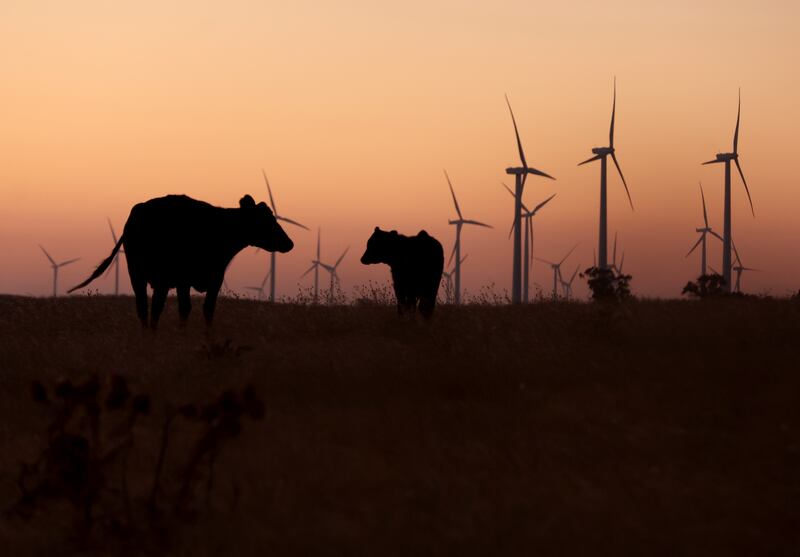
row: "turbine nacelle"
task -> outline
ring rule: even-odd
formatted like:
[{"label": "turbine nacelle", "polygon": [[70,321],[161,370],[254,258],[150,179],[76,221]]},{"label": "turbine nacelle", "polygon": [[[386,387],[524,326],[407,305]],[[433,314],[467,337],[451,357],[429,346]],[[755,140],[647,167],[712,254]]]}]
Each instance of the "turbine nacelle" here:
[{"label": "turbine nacelle", "polygon": [[722,162],[737,160],[738,158],[738,153],[717,153],[715,159],[702,164],[707,164],[724,163]]},{"label": "turbine nacelle", "polygon": [[613,154],[616,150],[612,147],[596,147],[591,150],[593,154],[600,156],[607,156]]}]

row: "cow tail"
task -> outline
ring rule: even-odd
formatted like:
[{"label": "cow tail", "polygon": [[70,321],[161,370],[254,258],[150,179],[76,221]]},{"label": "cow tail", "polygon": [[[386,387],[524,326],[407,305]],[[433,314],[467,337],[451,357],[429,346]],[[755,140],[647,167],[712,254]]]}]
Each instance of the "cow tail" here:
[{"label": "cow tail", "polygon": [[124,232],[111,252],[111,253],[96,269],[88,279],[67,291],[71,293],[86,286],[94,280],[103,274],[110,265],[122,245],[124,237]]}]

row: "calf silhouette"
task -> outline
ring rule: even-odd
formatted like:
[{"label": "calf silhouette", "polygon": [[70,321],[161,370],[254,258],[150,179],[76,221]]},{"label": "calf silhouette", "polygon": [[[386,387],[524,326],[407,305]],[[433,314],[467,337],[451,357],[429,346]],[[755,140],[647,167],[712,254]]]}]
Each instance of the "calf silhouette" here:
[{"label": "calf silhouette", "polygon": [[202,311],[209,326],[213,319],[216,302],[228,264],[237,253],[249,245],[269,251],[288,252],[293,248],[293,242],[281,227],[265,203],[257,204],[249,194],[240,199],[239,208],[222,208],[182,195],[170,195],[137,204],[132,209],[120,238],[109,257],[102,262],[87,280],[68,291],[72,292],[87,285],[102,274],[111,263],[120,246],[124,247],[132,287],[135,294],[137,314],[143,326],[148,325],[148,305],[147,284],[151,285],[153,291],[150,325],[156,327],[169,290],[175,288],[177,292],[180,320],[184,323],[191,311],[190,288],[206,293]]},{"label": "calf silhouette", "polygon": [[444,264],[444,255],[442,246],[439,241],[427,234],[424,230],[412,237],[402,235],[395,231],[388,232],[376,227],[368,241],[366,250],[361,259],[363,265],[382,263],[389,265],[397,301],[398,313],[414,312],[418,302],[420,313],[426,318],[430,318],[434,310]]}]

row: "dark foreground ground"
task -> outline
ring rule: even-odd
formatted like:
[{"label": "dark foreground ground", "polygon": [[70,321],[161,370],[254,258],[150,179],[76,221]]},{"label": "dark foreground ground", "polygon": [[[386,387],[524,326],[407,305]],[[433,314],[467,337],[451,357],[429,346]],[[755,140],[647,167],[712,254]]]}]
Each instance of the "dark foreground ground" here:
[{"label": "dark foreground ground", "polygon": [[[207,336],[196,305],[188,328],[180,330],[172,298],[158,333],[139,330],[130,298],[85,297],[56,300],[0,297],[0,510],[10,509],[19,496],[15,483],[22,462],[32,462],[44,449],[48,414],[29,395],[32,379],[51,385],[59,378],[80,379],[91,373],[124,375],[133,390],[152,396],[152,412],[137,423],[128,474],[131,507],[121,525],[100,517],[86,536],[81,511],[62,499],[40,501],[25,518],[7,511],[0,519],[0,552],[5,555],[58,554],[283,555],[797,555],[800,550],[800,302],[750,299],[713,302],[633,302],[610,312],[591,305],[543,303],[525,307],[478,306],[440,309],[433,323],[400,321],[389,306],[314,307],[222,299],[212,337]],[[266,405],[262,421],[244,421],[242,433],[220,450],[210,488],[205,481],[187,509],[175,511],[167,487],[157,514],[145,508],[166,414],[182,403],[212,401],[226,388],[238,388],[252,382]],[[198,429],[178,419],[166,455],[165,482],[174,481]]]}]

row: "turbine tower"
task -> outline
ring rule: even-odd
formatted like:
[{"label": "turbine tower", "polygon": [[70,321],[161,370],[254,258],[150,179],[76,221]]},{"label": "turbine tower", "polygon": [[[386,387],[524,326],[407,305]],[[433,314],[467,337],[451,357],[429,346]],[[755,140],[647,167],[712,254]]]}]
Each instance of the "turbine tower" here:
[{"label": "turbine tower", "polygon": [[319,268],[321,264],[320,257],[320,230],[318,227],[318,234],[317,245],[316,258],[312,260],[312,264],[307,271],[302,274],[300,278],[304,277],[310,272],[314,269],[314,303],[318,303],[319,283]]},{"label": "turbine tower", "polygon": [[331,266],[320,262],[319,265],[329,272],[330,276],[329,304],[332,304],[334,300],[334,289],[336,284],[341,282],[340,281],[337,271],[339,265],[342,261],[349,249],[348,246],[337,260],[335,264]]},{"label": "turbine tower", "polygon": [[522,166],[506,168],[506,173],[515,177],[514,200],[514,231],[512,277],[512,303],[517,304],[521,302],[522,287],[521,272],[521,228],[520,223],[522,216],[522,195],[528,174],[533,174],[555,180],[555,178],[543,172],[528,166],[520,138],[516,121],[507,94],[506,100],[511,116],[516,138],[520,159]]},{"label": "turbine tower", "polygon": [[[529,298],[529,286],[532,279],[532,273],[530,273],[530,265],[533,255],[533,224],[532,220],[536,213],[550,201],[557,194],[553,194],[544,201],[540,203],[532,210],[528,210],[524,203],[520,203],[523,211],[522,216],[525,220],[525,233],[523,253],[524,253],[523,280],[523,302],[528,304]],[[515,193],[505,184],[502,184],[513,197]],[[513,223],[509,233],[509,238],[515,229],[515,223]]]},{"label": "turbine tower", "polygon": [[[271,207],[276,220],[282,221],[297,226],[306,230],[310,229],[302,224],[292,219],[282,216],[278,214],[269,182],[264,169],[261,170],[267,187],[270,200]],[[270,254],[271,265],[269,274],[271,278],[270,283],[270,290],[269,301],[275,303],[276,287],[276,252],[272,251]]]},{"label": "turbine tower", "polygon": [[456,226],[456,237],[454,246],[448,264],[448,266],[455,256],[454,279],[455,286],[454,289],[454,302],[456,305],[460,304],[461,276],[461,255],[461,233],[463,225],[467,224],[491,228],[493,226],[477,221],[463,218],[452,184],[445,169],[444,173],[448,183],[451,192],[458,218],[454,220],[449,220],[448,223]]},{"label": "turbine tower", "polygon": [[580,163],[579,166],[598,160],[601,160],[600,185],[600,205],[598,250],[599,264],[599,268],[604,269],[608,269],[607,250],[607,158],[610,155],[617,169],[626,191],[632,211],[633,209],[632,199],[629,192],[628,187],[615,154],[614,141],[615,119],[616,91],[616,81],[614,78],[614,91],[611,120],[609,134],[609,146],[605,147],[596,147],[592,149],[594,156]]},{"label": "turbine tower", "polygon": [[578,273],[581,264],[577,264],[576,268],[569,281],[566,281],[560,278],[560,282],[562,287],[562,291],[564,296],[567,300],[571,299],[572,295],[572,285]]},{"label": "turbine tower", "polygon": [[[113,263],[115,267],[115,286],[114,295],[117,296],[119,295],[119,258],[120,254],[124,254],[124,248],[120,247],[119,251],[115,255]],[[113,227],[111,220],[107,218],[114,246],[118,243],[118,238]]]},{"label": "turbine tower", "polygon": [[270,269],[264,277],[260,286],[246,286],[245,289],[253,291],[258,293],[257,298],[259,301],[263,299],[264,290],[268,279],[271,275],[272,270]]},{"label": "turbine tower", "polygon": [[722,237],[720,236],[709,226],[706,206],[702,184],[700,184],[700,188],[703,211],[704,225],[702,228],[696,228],[696,232],[700,233],[700,236],[697,241],[692,247],[685,257],[687,257],[696,250],[699,245],[701,248],[701,271],[700,276],[704,276],[707,275],[707,234],[711,234],[720,240],[723,241]]},{"label": "turbine tower", "polygon": [[723,287],[727,293],[731,291],[731,276],[732,266],[731,259],[732,246],[731,223],[731,161],[734,161],[742,180],[748,198],[752,213],[754,218],[754,209],[748,186],[739,162],[738,147],[738,142],[740,119],[741,95],[739,90],[739,99],[737,111],[737,119],[733,141],[733,153],[717,153],[715,159],[701,164],[705,165],[721,163],[725,164],[723,244],[723,276],[725,283]]},{"label": "turbine tower", "polygon": [[40,248],[47,258],[51,264],[53,272],[53,297],[57,297],[58,272],[60,268],[70,264],[79,260],[81,258],[76,258],[65,261],[60,263],[56,263],[56,262],[45,249],[43,246],[39,245]]},{"label": "turbine tower", "polygon": [[555,263],[545,259],[537,257],[533,257],[537,260],[545,263],[550,265],[553,272],[553,298],[556,299],[558,295],[558,283],[561,276],[560,267],[576,248],[578,244],[577,244],[557,263]]}]

